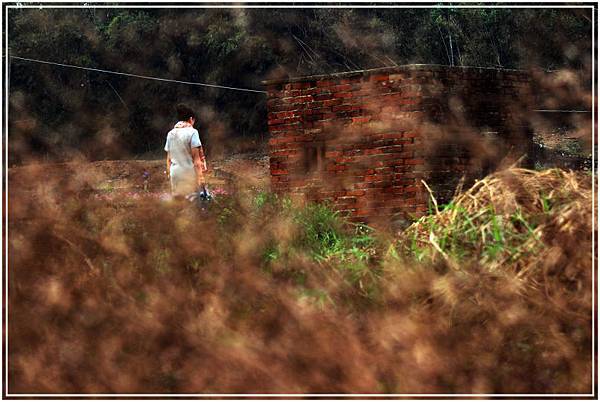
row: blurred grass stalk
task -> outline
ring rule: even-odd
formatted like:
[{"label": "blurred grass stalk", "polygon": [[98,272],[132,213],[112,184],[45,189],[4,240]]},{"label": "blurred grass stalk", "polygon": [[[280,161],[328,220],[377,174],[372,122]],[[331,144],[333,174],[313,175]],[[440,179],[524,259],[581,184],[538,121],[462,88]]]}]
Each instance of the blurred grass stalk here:
[{"label": "blurred grass stalk", "polygon": [[183,202],[147,197],[125,202],[89,197],[86,180],[72,181],[68,188],[44,179],[44,185],[61,191],[35,193],[11,192],[9,206],[9,391],[20,392],[290,393],[418,393],[558,393],[587,392],[591,385],[591,176],[557,169],[538,172],[513,168],[487,177],[399,234],[350,223],[325,204],[298,204],[287,198],[250,188],[216,197],[205,212],[196,211]]}]

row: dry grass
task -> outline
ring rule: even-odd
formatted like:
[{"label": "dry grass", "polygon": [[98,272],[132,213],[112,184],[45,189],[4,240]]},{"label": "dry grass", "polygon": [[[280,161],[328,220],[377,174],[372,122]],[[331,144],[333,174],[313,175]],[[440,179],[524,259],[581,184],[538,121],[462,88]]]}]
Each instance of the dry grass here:
[{"label": "dry grass", "polygon": [[[543,289],[551,302],[564,308],[565,314],[579,314],[586,317],[591,308],[591,263],[594,256],[592,248],[592,198],[591,177],[587,174],[555,169],[540,172],[513,168],[489,176],[479,181],[471,188],[458,196],[441,211],[435,205],[436,213],[421,219],[402,234],[401,241],[410,252],[422,259],[435,260],[442,257],[453,269],[460,269],[465,263],[478,262],[490,272],[503,271],[530,286]],[[578,299],[574,304],[581,307],[582,311],[576,312],[566,306],[572,298]]]},{"label": "dry grass", "polygon": [[[394,236],[347,224],[325,207],[295,205],[265,193],[242,192],[217,199],[208,212],[199,212],[180,202],[164,202],[154,198],[102,200],[89,196],[89,177],[75,177],[66,188],[51,180],[36,183],[31,193],[11,191],[9,202],[9,385],[9,392],[35,392],[310,393],[474,393],[564,393],[591,391],[591,232],[590,177],[557,171],[537,173],[513,169],[487,178],[454,200],[454,206],[416,224],[404,236],[409,239],[398,248]],[[507,246],[524,234],[518,258],[511,260],[512,251],[499,250],[492,259],[489,249],[492,216],[501,217]],[[472,243],[463,232],[466,216],[485,236]],[[443,228],[456,228],[458,237],[440,245]],[[531,228],[531,234],[522,223],[505,219],[519,213]],[[408,244],[428,251],[420,258]]]}]

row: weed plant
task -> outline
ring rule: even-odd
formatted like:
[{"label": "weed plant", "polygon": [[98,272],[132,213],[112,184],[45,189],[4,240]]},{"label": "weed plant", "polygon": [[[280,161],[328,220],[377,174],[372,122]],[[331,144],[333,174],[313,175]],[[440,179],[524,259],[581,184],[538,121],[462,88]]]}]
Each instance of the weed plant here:
[{"label": "weed plant", "polygon": [[151,197],[129,200],[106,200],[88,196],[83,188],[66,188],[47,182],[28,192],[14,188],[9,192],[8,259],[8,388],[11,393],[578,393],[591,392],[592,303],[591,192],[590,177],[557,171],[535,172],[512,170],[485,179],[430,216],[424,217],[400,235],[350,223],[326,205],[300,204],[268,192],[244,191],[217,198],[204,212],[190,207],[185,201],[164,201]]}]

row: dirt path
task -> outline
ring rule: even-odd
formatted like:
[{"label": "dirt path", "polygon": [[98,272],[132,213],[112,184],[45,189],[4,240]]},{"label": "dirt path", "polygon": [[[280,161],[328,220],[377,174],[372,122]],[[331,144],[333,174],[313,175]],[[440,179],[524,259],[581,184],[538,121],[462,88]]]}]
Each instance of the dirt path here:
[{"label": "dirt path", "polygon": [[[9,193],[17,193],[30,192],[41,185],[54,186],[59,186],[66,189],[85,189],[89,192],[96,193],[112,193],[149,191],[156,192],[169,192],[168,180],[165,173],[165,160],[115,160],[113,161],[77,162],[45,164],[34,164],[8,169],[8,183]],[[228,188],[233,181],[241,180],[255,187],[268,187],[268,157],[264,155],[254,154],[238,154],[217,160],[209,161],[208,183],[211,188]]]}]

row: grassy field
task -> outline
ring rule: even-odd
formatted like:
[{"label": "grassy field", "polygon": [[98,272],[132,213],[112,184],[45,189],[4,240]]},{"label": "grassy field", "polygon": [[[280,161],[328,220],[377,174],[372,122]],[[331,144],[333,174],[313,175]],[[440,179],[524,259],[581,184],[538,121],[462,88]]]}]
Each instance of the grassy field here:
[{"label": "grassy field", "polygon": [[[592,263],[597,251],[592,249],[591,175],[557,170],[533,171],[510,169],[485,178],[444,206],[431,202],[431,212],[401,233],[386,232],[347,222],[325,205],[299,204],[265,191],[261,175],[240,179],[225,189],[203,210],[161,196],[165,189],[158,161],[147,192],[137,176],[149,166],[135,167],[127,188],[92,169],[57,169],[71,173],[42,175],[47,169],[13,172],[12,188],[9,175],[9,321],[8,332],[9,392],[51,393],[588,393],[592,386]],[[214,188],[222,188],[215,177]]]}]

